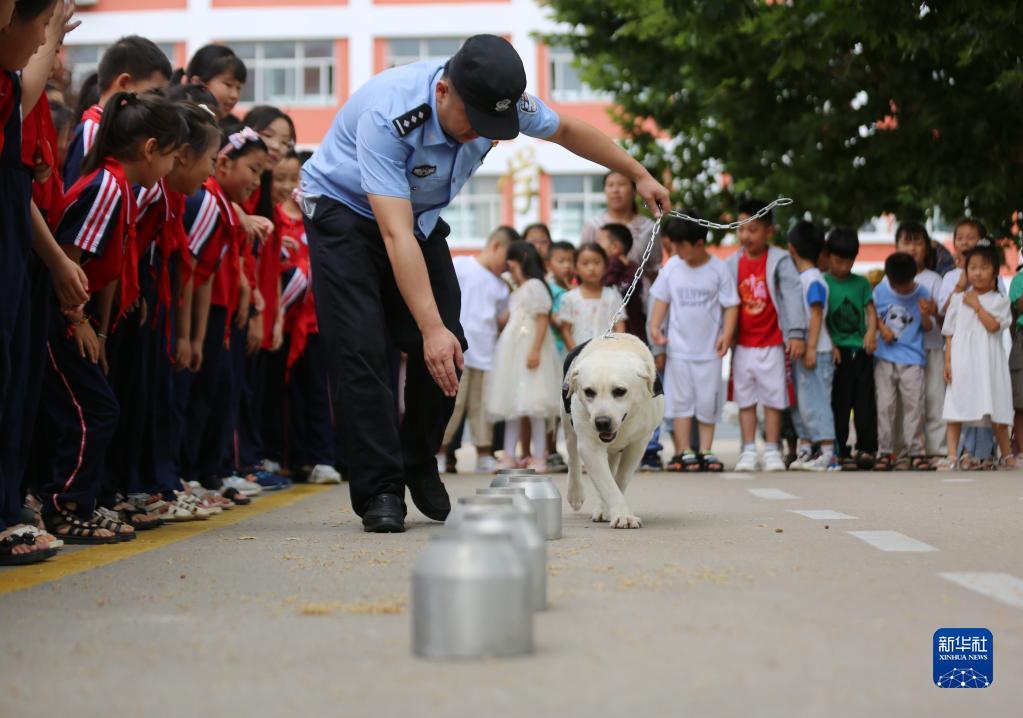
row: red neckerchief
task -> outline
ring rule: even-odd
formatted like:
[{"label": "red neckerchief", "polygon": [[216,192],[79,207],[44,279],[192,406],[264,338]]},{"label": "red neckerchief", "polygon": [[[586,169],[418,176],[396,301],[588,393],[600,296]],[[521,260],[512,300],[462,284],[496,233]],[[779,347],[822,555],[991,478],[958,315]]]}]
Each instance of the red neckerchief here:
[{"label": "red neckerchief", "polygon": [[64,189],[57,152],[57,134],[52,119],[50,105],[44,92],[22,124],[22,161],[30,169],[34,170],[37,160],[51,169],[50,176],[45,182],[39,182],[33,179],[33,200],[43,214],[52,230],[56,229],[62,214]]},{"label": "red neckerchief", "polygon": [[103,106],[99,104],[94,104],[94,105],[85,110],[82,115],[81,122],[89,120],[98,124],[102,121]]},{"label": "red neckerchief", "polygon": [[139,297],[138,266],[138,248],[136,236],[137,206],[134,193],[121,164],[112,157],[106,157],[98,169],[80,178],[65,195],[65,207],[70,207],[99,173],[105,170],[112,175],[119,188],[121,200],[119,204],[118,216],[113,228],[113,233],[106,245],[103,255],[90,257],[83,267],[89,281],[90,291],[95,294],[114,281],[120,281],[119,308],[113,323],[115,328],[118,321]]}]

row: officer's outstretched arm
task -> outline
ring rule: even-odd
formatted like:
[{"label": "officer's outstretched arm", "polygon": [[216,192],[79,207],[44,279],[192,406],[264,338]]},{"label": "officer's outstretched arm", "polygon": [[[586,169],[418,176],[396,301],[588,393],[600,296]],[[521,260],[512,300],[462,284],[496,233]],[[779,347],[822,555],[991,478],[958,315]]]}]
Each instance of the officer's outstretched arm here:
[{"label": "officer's outstretched arm", "polygon": [[368,199],[379,227],[399,290],[423,336],[424,359],[431,376],[447,396],[456,396],[459,382],[457,371],[463,369],[463,358],[460,343],[453,333],[446,328],[440,316],[432,290],[423,254],[413,230],[413,214],[411,202],[404,198],[367,194]]},{"label": "officer's outstretched arm", "polygon": [[559,127],[547,140],[559,144],[575,154],[628,177],[635,182],[637,192],[655,216],[670,209],[670,199],[668,191],[650,175],[646,168],[620,148],[608,137],[597,129],[585,122],[576,118],[560,115]]}]

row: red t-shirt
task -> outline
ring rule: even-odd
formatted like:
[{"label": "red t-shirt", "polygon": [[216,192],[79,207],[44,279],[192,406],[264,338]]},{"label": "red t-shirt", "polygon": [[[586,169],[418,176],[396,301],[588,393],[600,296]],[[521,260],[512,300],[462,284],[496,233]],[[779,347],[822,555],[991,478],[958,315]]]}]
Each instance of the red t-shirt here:
[{"label": "red t-shirt", "polygon": [[766,251],[762,256],[756,259],[750,259],[744,253],[740,256],[738,270],[738,288],[740,299],[740,313],[738,323],[738,344],[745,347],[768,347],[783,344],[784,340],[779,324],[777,312],[771,298],[767,282],[766,272],[768,256]]}]

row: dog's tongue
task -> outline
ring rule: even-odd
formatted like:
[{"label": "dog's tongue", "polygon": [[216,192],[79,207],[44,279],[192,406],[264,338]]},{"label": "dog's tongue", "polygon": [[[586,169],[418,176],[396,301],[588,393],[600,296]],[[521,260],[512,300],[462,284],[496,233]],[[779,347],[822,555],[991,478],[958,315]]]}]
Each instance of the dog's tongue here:
[{"label": "dog's tongue", "polygon": [[603,442],[608,443],[614,439],[615,435],[613,432],[606,432],[602,433],[599,433],[598,436]]}]

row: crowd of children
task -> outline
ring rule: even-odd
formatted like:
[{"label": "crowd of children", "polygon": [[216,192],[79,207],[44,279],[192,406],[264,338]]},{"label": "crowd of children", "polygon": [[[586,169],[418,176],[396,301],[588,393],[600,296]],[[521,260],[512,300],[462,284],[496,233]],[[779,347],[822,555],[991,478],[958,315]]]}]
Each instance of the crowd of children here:
[{"label": "crowd of children", "polygon": [[326,369],[319,343],[303,217],[293,197],[301,164],[292,120],[276,107],[254,106],[240,120],[232,114],[246,80],[246,65],[228,46],[210,45],[199,50],[184,69],[175,71],[156,44],[139,36],[124,37],[106,50],[73,111],[67,105],[58,48],[74,26],[73,4],[57,0],[0,1],[0,122],[2,126],[0,263],[9,295],[0,316],[0,565],[31,563],[51,557],[65,544],[106,544],[135,539],[136,532],[172,522],[202,520],[249,503],[259,493],[287,488],[293,480],[338,484],[342,464],[334,434]]},{"label": "crowd of children", "polygon": [[[572,348],[602,334],[609,326],[647,339],[664,379],[667,423],[676,449],[666,468],[682,472],[725,470],[712,445],[726,396],[738,406],[741,442],[736,471],[942,470],[1016,467],[1011,430],[1023,427],[1023,340],[1015,339],[1010,352],[1002,337],[1011,324],[1022,327],[1023,278],[1001,285],[1002,257],[978,221],[965,217],[954,229],[954,258],[916,222],[898,226],[892,253],[874,282],[851,272],[860,249],[856,230],[838,227],[826,234],[810,221],[797,221],[786,235],[787,252],[776,239],[774,219],[761,201],[749,200],[738,208],[739,219],[753,219],[737,230],[738,249],[725,261],[708,251],[707,229],[679,218],[662,222],[660,236],[667,262],[655,261],[647,301],[632,301],[621,316],[615,315],[636,273],[635,245],[645,250],[652,224],[636,229],[619,222],[588,224],[580,245],[552,240],[545,225],[530,225],[520,239],[512,227],[497,229],[479,257],[458,257],[460,281],[469,300],[463,303],[462,324],[487,326],[471,352],[487,356],[487,367],[471,363],[438,463],[453,471],[451,448],[463,425],[466,406],[479,456],[478,472],[521,465],[548,471],[564,470],[556,448],[557,406],[542,399],[557,392],[559,363]],[[608,196],[622,194],[626,204],[635,198],[620,188],[623,177],[608,175]],[[657,434],[642,465],[661,469]],[[766,441],[762,455],[757,452],[758,423]],[[493,441],[495,422],[504,438]],[[730,352],[729,372],[721,371]]]},{"label": "crowd of children", "polygon": [[[0,310],[0,565],[30,563],[52,557],[64,543],[103,544],[123,541],[168,522],[202,520],[298,480],[335,484],[345,463],[335,432],[301,210],[294,198],[301,164],[293,120],[274,106],[254,106],[240,120],[233,113],[247,79],[245,63],[226,45],[204,46],[177,72],[153,41],[132,35],[108,47],[73,111],[68,105],[58,51],[73,22],[73,4],[58,0],[0,0],[0,267],[8,294]],[[1000,285],[1001,257],[979,222],[966,218],[954,228],[955,266],[920,224],[902,224],[878,285],[850,273],[859,248],[856,231],[797,222],[787,236],[788,251],[776,245],[774,220],[761,201],[740,206],[739,250],[724,262],[709,252],[706,229],[680,219],[663,222],[660,235],[669,260],[649,262],[634,300],[619,314],[654,225],[637,211],[635,186],[613,172],[604,180],[609,209],[586,225],[579,245],[554,240],[545,225],[496,229],[480,254],[454,261],[463,297],[461,319],[469,344],[457,402],[438,461],[448,469],[466,421],[476,445],[480,472],[521,465],[554,472],[565,468],[556,448],[562,363],[570,350],[612,328],[648,340],[663,374],[675,453],[667,468],[678,471],[722,471],[712,443],[726,393],[738,404],[742,444],[736,471],[1015,467],[1011,430],[1023,431],[1023,279]],[[654,436],[643,465],[659,469],[659,434]],[[760,415],[766,446],[758,456],[755,436]],[[1018,330],[1010,352],[1001,339],[1010,325]],[[728,353],[732,360],[727,391],[720,377]],[[850,417],[856,434],[855,452],[849,445]]]}]

